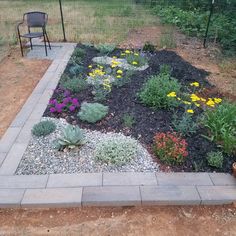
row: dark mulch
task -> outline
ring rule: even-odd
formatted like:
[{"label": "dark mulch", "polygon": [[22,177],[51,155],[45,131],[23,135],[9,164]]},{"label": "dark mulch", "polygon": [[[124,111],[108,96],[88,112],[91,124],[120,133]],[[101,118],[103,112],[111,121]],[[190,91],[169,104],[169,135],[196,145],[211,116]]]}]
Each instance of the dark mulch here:
[{"label": "dark mulch", "polygon": [[[184,60],[174,52],[165,50],[161,50],[149,55],[149,63],[150,67],[146,70],[142,72],[137,72],[131,77],[131,82],[119,88],[113,88],[107,99],[103,104],[109,106],[109,115],[103,120],[95,124],[90,124],[82,122],[77,118],[76,113],[66,113],[55,115],[50,113],[48,107],[43,116],[58,117],[66,118],[69,123],[76,124],[83,128],[87,128],[93,130],[122,132],[126,134],[131,135],[140,140],[152,153],[152,144],[155,133],[160,132],[172,131],[171,123],[173,111],[164,110],[155,110],[141,104],[137,97],[137,94],[140,90],[143,84],[148,78],[151,75],[159,73],[160,65],[167,64],[171,66],[172,70],[172,76],[179,80],[182,85],[188,85],[192,82],[197,81],[206,88],[209,89],[212,87],[205,79],[208,74],[208,72],[196,68]],[[198,132],[190,137],[186,137],[188,147],[189,155],[183,165],[169,167],[162,164],[161,165],[162,170],[185,171],[215,171],[230,172],[231,168],[232,162],[236,160],[236,157],[226,157],[225,159],[223,168],[220,170],[209,167],[206,160],[206,154],[210,151],[216,151],[217,147],[215,144],[202,137],[201,134],[206,133],[204,129],[199,129]],[[94,48],[77,45],[86,49],[86,56],[83,61],[83,64],[86,69],[85,74],[88,72],[87,66],[91,64],[92,58],[98,55],[98,51]],[[90,102],[94,102],[91,88],[74,95],[79,98],[80,104],[84,101]],[[125,113],[132,114],[135,118],[136,122],[131,129],[124,127],[122,118]],[[119,55],[120,50],[117,49],[111,56]],[[64,72],[69,74],[69,64]],[[177,111],[180,117],[183,111],[182,112],[181,108]],[[54,93],[53,98],[56,98]],[[198,112],[200,115],[201,111]]]}]

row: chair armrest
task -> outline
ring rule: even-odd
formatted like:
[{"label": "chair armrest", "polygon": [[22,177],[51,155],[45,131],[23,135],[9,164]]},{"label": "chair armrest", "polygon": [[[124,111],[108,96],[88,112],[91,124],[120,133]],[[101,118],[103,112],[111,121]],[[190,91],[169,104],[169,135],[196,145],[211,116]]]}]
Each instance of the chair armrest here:
[{"label": "chair armrest", "polygon": [[24,21],[20,22],[19,22],[16,27],[18,32],[19,33],[20,33],[19,28],[20,30],[20,25],[23,25],[24,23]]}]

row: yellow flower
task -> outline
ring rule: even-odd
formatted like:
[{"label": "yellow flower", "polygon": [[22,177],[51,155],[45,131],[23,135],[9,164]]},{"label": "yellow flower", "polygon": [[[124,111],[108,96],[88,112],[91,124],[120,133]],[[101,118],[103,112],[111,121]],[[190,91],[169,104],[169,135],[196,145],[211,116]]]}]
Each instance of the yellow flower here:
[{"label": "yellow flower", "polygon": [[206,102],[206,106],[207,105],[211,107],[215,107],[215,102],[211,99],[213,98],[208,98],[210,99]]},{"label": "yellow flower", "polygon": [[198,82],[194,82],[189,84],[192,86],[199,87],[199,83]]},{"label": "yellow flower", "polygon": [[191,109],[189,109],[185,112],[193,114],[195,112]]},{"label": "yellow flower", "polygon": [[125,53],[122,53],[119,55],[124,56],[125,56]]},{"label": "yellow flower", "polygon": [[200,107],[200,104],[198,103],[193,103],[198,107]]},{"label": "yellow flower", "polygon": [[117,67],[117,65],[112,64],[111,67],[113,68]]},{"label": "yellow flower", "polygon": [[121,70],[117,70],[117,74],[122,74],[124,72]]},{"label": "yellow flower", "polygon": [[200,96],[199,98],[196,94],[191,94],[190,97],[193,102],[199,101],[200,100]]},{"label": "yellow flower", "polygon": [[118,78],[119,78],[123,77],[120,75],[115,76]]},{"label": "yellow flower", "polygon": [[222,102],[222,99],[220,98],[214,98],[214,102],[217,103],[217,104]]},{"label": "yellow flower", "polygon": [[128,50],[125,50],[126,55],[127,54],[128,54],[132,53]]},{"label": "yellow flower", "polygon": [[177,97],[177,100],[181,101],[181,98]]},{"label": "yellow flower", "polygon": [[93,76],[93,72],[92,74],[90,71],[89,76]]},{"label": "yellow flower", "polygon": [[92,68],[92,65],[89,65],[88,68]]},{"label": "yellow flower", "polygon": [[167,94],[167,97],[176,97],[176,92],[169,92],[171,93]]},{"label": "yellow flower", "polygon": [[139,54],[138,53],[134,53],[135,56],[139,56]]},{"label": "yellow flower", "polygon": [[134,65],[138,65],[138,62],[134,61],[131,63]]},{"label": "yellow flower", "polygon": [[200,98],[201,101],[206,102],[206,99],[204,98]]},{"label": "yellow flower", "polygon": [[183,101],[184,104],[187,105],[191,105],[191,102],[187,101]]},{"label": "yellow flower", "polygon": [[103,66],[99,66],[100,69],[103,69]]},{"label": "yellow flower", "polygon": [[114,56],[112,58],[116,59],[118,57]]}]

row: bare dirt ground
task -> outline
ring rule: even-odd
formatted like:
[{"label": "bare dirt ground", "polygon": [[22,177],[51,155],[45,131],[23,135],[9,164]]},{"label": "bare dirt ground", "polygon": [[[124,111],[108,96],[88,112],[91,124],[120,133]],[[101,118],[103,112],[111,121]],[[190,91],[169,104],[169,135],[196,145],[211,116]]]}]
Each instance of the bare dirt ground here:
[{"label": "bare dirt ground", "polygon": [[33,235],[86,235],[113,236],[120,235],[164,236],[173,235],[194,236],[212,236],[210,235],[219,236],[232,236],[236,235],[236,208],[232,206],[218,207],[192,207],[149,207],[145,208],[137,207],[133,208],[129,207],[117,208],[85,208],[41,210],[0,210],[0,234],[5,236],[10,235],[24,236]]},{"label": "bare dirt ground", "polygon": [[7,56],[0,62],[0,96],[1,94],[0,105],[1,108],[0,113],[0,137],[2,136],[25,102],[28,97],[31,93],[51,63],[51,61],[47,60],[32,60],[25,58],[21,58],[20,51],[17,47],[9,52]]}]

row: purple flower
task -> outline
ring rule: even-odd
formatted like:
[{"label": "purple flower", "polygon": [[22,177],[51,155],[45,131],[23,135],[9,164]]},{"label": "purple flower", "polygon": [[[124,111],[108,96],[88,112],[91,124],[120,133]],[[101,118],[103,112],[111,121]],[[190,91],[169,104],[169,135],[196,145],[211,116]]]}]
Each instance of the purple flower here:
[{"label": "purple flower", "polygon": [[70,95],[70,91],[66,90],[64,92],[64,96],[66,97]]},{"label": "purple flower", "polygon": [[52,104],[53,105],[57,103],[57,100],[55,99],[50,99],[49,104]]},{"label": "purple flower", "polygon": [[75,106],[78,106],[79,105],[78,100],[77,98],[73,98],[72,100],[72,104]]},{"label": "purple flower", "polygon": [[70,112],[71,111],[74,111],[76,107],[72,105],[69,107]]},{"label": "purple flower", "polygon": [[53,106],[52,108],[51,106],[50,111],[52,113],[56,112],[56,110]]},{"label": "purple flower", "polygon": [[66,104],[71,101],[70,100],[67,96],[66,98],[63,99],[63,103]]},{"label": "purple flower", "polygon": [[60,110],[65,107],[65,104],[61,103],[60,104],[56,104],[55,107],[57,111]]}]

